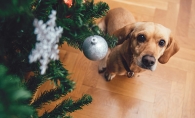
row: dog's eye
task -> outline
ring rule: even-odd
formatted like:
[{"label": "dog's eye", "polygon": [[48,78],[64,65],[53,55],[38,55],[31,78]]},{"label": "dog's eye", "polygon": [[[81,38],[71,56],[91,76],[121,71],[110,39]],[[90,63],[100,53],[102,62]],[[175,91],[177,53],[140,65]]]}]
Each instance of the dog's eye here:
[{"label": "dog's eye", "polygon": [[159,44],[160,47],[164,47],[165,45],[165,40],[161,39],[158,44]]},{"label": "dog's eye", "polygon": [[143,43],[146,39],[144,35],[143,34],[139,34],[137,37],[138,42],[139,42]]}]

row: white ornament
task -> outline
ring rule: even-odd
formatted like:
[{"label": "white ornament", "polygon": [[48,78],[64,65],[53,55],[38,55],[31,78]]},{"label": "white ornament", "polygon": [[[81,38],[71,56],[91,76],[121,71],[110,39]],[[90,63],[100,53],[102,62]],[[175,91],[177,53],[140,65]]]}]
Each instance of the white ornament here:
[{"label": "white ornament", "polygon": [[36,62],[38,59],[41,64],[40,68],[41,70],[41,74],[44,74],[47,68],[47,64],[52,60],[57,60],[59,59],[59,55],[57,54],[59,53],[58,44],[60,38],[63,31],[63,28],[61,27],[56,27],[56,22],[55,24],[56,16],[56,11],[54,10],[52,10],[52,12],[49,16],[49,20],[44,24],[42,20],[38,20],[36,19],[34,20],[34,24],[35,28],[34,33],[37,34],[37,42],[35,45],[35,50],[34,48],[29,56],[29,63]]},{"label": "white ornament", "polygon": [[96,35],[88,37],[87,37],[84,42],[83,45],[83,52],[85,56],[89,59],[94,61],[103,59],[106,55],[108,50],[108,46],[106,41],[105,40],[105,39],[100,36]]}]

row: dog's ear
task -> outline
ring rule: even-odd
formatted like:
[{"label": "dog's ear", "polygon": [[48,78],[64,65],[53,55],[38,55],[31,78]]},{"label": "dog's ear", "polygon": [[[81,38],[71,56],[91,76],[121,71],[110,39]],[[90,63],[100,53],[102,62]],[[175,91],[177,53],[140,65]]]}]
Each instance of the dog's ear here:
[{"label": "dog's ear", "polygon": [[129,35],[133,30],[135,26],[133,22],[132,24],[125,26],[122,28],[114,32],[113,35],[117,37],[118,38],[118,42],[117,45],[122,44],[128,37],[129,39]]},{"label": "dog's ear", "polygon": [[170,37],[169,42],[166,49],[165,50],[163,54],[158,60],[159,62],[163,64],[167,63],[171,56],[172,56],[177,52],[179,51],[179,47],[177,41],[176,43],[176,39],[175,41],[172,37]]}]

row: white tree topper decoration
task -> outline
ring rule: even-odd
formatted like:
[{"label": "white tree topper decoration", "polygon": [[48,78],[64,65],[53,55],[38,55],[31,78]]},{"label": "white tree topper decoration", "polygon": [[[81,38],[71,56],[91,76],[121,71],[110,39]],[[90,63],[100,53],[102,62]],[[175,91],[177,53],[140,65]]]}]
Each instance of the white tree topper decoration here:
[{"label": "white tree topper decoration", "polygon": [[37,34],[37,42],[35,45],[35,49],[32,49],[32,51],[30,55],[29,56],[29,62],[32,63],[37,61],[38,59],[41,64],[40,68],[41,70],[41,74],[44,74],[48,66],[47,66],[50,61],[53,60],[58,60],[59,58],[58,52],[59,54],[58,43],[60,38],[63,31],[63,28],[61,27],[56,27],[56,22],[55,24],[56,16],[56,11],[54,10],[52,10],[52,12],[49,16],[49,20],[44,24],[42,20],[39,20],[35,19],[34,22],[35,29],[34,33]]}]

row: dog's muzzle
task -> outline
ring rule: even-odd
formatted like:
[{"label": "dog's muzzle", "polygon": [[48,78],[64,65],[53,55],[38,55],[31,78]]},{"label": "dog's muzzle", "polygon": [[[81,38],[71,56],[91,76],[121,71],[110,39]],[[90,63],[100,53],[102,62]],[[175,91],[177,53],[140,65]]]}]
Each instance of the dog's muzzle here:
[{"label": "dog's muzzle", "polygon": [[156,60],[154,56],[146,55],[142,57],[142,68],[148,69],[152,70],[152,66],[155,64]]}]

